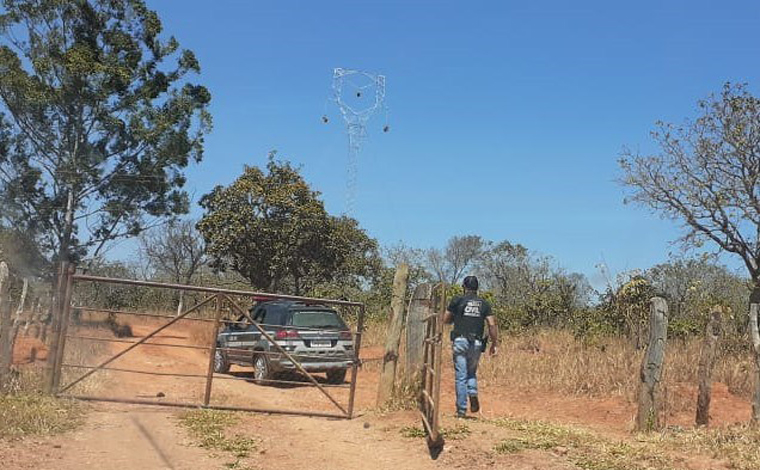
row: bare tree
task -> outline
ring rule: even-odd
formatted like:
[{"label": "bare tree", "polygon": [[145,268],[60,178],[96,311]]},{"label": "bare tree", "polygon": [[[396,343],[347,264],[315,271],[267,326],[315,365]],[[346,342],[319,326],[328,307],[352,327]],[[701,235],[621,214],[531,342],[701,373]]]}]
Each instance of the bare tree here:
[{"label": "bare tree", "polygon": [[701,114],[695,121],[688,121],[682,126],[660,123],[652,135],[660,150],[656,155],[644,156],[625,149],[620,162],[624,175],[622,183],[633,190],[630,200],[645,206],[658,213],[684,224],[685,232],[681,240],[687,247],[700,247],[708,240],[723,250],[736,255],[742,260],[755,284],[760,280],[760,100],[749,93],[743,85],[726,84],[721,94],[699,102]]},{"label": "bare tree", "polygon": [[486,246],[486,242],[479,236],[475,235],[467,235],[465,236],[455,236],[449,239],[443,250],[435,248],[428,250],[427,257],[430,268],[438,278],[451,284],[455,284],[463,277],[467,270],[472,268],[481,256]]},{"label": "bare tree", "polygon": [[205,247],[202,236],[195,228],[193,221],[188,220],[172,221],[165,226],[155,228],[142,235],[140,239],[142,249],[151,267],[158,274],[169,278],[176,283],[189,284],[206,260]]},{"label": "bare tree", "polygon": [[[667,217],[684,223],[685,232],[681,240],[685,247],[700,247],[706,242],[712,242],[721,250],[735,255],[742,260],[751,278],[755,291],[750,300],[751,304],[760,303],[760,100],[748,92],[746,85],[725,84],[721,94],[699,102],[700,114],[698,118],[681,126],[660,123],[652,136],[661,149],[657,154],[644,156],[625,149],[620,162],[624,175],[622,183],[632,189],[631,200]],[[760,343],[756,317],[750,326],[756,357],[756,373],[760,376]],[[753,406],[753,420],[760,421],[760,381],[758,381]],[[757,312],[757,305],[752,305],[752,312]]]}]

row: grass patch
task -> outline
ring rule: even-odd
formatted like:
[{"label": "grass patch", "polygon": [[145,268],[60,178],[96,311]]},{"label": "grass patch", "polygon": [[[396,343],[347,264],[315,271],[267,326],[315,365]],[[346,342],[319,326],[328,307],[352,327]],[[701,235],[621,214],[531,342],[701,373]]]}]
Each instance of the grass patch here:
[{"label": "grass patch", "polygon": [[562,449],[562,454],[577,467],[586,470],[669,470],[677,467],[675,462],[654,445],[642,443],[630,443],[602,438],[589,432],[571,427],[536,421],[527,421],[502,418],[489,423],[515,432],[515,437],[505,439],[494,446],[494,451],[499,454],[510,454],[530,449],[549,451]]},{"label": "grass patch", "polygon": [[55,398],[38,394],[19,393],[0,397],[0,439],[14,439],[37,435],[47,435],[61,433],[75,428],[83,422],[83,412],[81,406],[72,401]]},{"label": "grass patch", "polygon": [[706,429],[702,428],[676,431],[674,430],[666,431],[660,434],[642,435],[639,439],[654,446],[664,447],[670,450],[702,454],[717,459],[728,460],[729,468],[739,470],[755,470],[760,468],[760,428],[754,427],[748,424],[741,424],[724,428]]},{"label": "grass patch", "polygon": [[185,427],[200,447],[213,451],[217,451],[231,454],[236,460],[225,465],[226,468],[235,469],[246,469],[241,459],[247,458],[251,452],[257,449],[257,440],[249,437],[236,434],[230,435],[226,429],[240,422],[239,416],[233,413],[213,410],[199,410],[186,411],[179,416],[179,423]]},{"label": "grass patch", "polygon": [[[458,424],[451,428],[446,428],[444,427],[440,429],[440,433],[443,438],[449,440],[460,440],[468,437],[472,432],[466,424]],[[422,438],[426,437],[426,433],[423,428],[415,426],[405,426],[400,429],[400,435],[406,438]]]}]

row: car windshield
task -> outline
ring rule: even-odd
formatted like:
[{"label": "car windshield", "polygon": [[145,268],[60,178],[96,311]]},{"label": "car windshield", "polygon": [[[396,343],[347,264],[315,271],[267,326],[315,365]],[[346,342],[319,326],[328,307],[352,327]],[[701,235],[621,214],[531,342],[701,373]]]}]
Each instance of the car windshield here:
[{"label": "car windshield", "polygon": [[292,325],[298,327],[344,329],[345,325],[335,312],[329,311],[298,311],[293,316]]}]

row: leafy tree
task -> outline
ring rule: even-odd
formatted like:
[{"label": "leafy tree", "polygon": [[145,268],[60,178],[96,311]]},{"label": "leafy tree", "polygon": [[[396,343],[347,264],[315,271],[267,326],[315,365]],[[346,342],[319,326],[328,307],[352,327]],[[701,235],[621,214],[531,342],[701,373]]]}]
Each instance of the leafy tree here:
[{"label": "leafy tree", "polygon": [[645,337],[648,331],[648,316],[650,305],[650,299],[658,293],[648,279],[639,272],[621,274],[618,278],[618,288],[608,286],[607,290],[602,296],[602,302],[597,308],[604,313],[601,317],[610,323],[618,332],[622,332],[631,339],[637,350],[644,347]]},{"label": "leafy tree", "polygon": [[39,251],[34,239],[29,235],[16,230],[0,227],[0,261],[6,261],[11,272],[15,275],[22,278],[33,277],[39,277],[49,270],[48,264],[44,257]]},{"label": "leafy tree", "polygon": [[380,260],[376,241],[367,236],[355,220],[347,217],[332,217],[326,211],[317,191],[312,191],[297,169],[286,162],[277,162],[271,154],[265,171],[255,167],[246,167],[243,174],[228,187],[218,186],[202,198],[200,204],[207,211],[197,225],[207,244],[209,254],[213,257],[212,264],[217,270],[232,269],[248,280],[254,288],[277,292],[289,292],[301,294],[325,284],[359,287],[364,280],[373,276],[380,267]]},{"label": "leafy tree", "polygon": [[749,93],[746,86],[726,84],[721,94],[699,102],[700,115],[695,121],[688,121],[682,126],[660,123],[652,136],[661,149],[653,155],[643,156],[625,149],[620,162],[624,175],[622,183],[632,190],[631,201],[641,204],[664,216],[683,223],[685,232],[681,240],[687,247],[700,247],[707,241],[714,243],[719,249],[737,256],[742,260],[753,282],[757,286],[760,280],[760,99]]},{"label": "leafy tree", "polygon": [[199,64],[191,50],[181,50],[176,38],[161,39],[162,21],[140,0],[4,0],[0,23],[0,197],[0,221],[23,232],[37,234],[42,244],[42,251],[60,261],[80,259],[88,253],[95,259],[111,239],[136,235],[155,220],[187,212],[188,207],[183,170],[191,160],[200,161],[203,154],[203,137],[212,124],[207,108],[211,97],[205,87],[189,83],[189,74],[199,72]]},{"label": "leafy tree", "polygon": [[[708,311],[716,304],[729,308],[732,313],[747,312],[748,304],[748,280],[730,271],[724,266],[716,264],[705,256],[690,258],[676,258],[648,269],[645,274],[656,290],[667,298],[669,303],[669,328],[672,335],[681,336],[692,334],[701,334],[706,324]],[[742,321],[735,325],[725,325],[731,327],[729,331],[734,332],[738,327],[742,332],[746,322]]]},{"label": "leafy tree", "polygon": [[505,315],[511,318],[506,323],[516,323],[520,326],[556,326],[563,325],[571,319],[575,311],[586,306],[591,290],[584,276],[579,274],[566,274],[560,269],[554,266],[550,258],[532,255],[525,246],[504,241],[485,251],[479,268],[484,288],[492,290],[499,308],[505,309]]}]

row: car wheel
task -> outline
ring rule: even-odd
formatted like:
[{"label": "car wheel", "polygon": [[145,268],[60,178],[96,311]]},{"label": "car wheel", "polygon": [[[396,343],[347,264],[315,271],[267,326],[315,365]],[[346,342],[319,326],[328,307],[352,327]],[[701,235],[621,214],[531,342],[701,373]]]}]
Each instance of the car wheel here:
[{"label": "car wheel", "polygon": [[257,354],[254,359],[254,382],[260,385],[265,383],[271,376],[271,372],[268,359],[264,354]]},{"label": "car wheel", "polygon": [[326,373],[328,383],[333,384],[342,384],[345,380],[346,375],[347,371],[346,369],[340,369],[336,370],[331,370]]},{"label": "car wheel", "polygon": [[224,351],[217,349],[214,356],[214,373],[227,373],[230,368],[230,364],[227,357],[226,353]]}]

